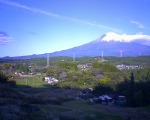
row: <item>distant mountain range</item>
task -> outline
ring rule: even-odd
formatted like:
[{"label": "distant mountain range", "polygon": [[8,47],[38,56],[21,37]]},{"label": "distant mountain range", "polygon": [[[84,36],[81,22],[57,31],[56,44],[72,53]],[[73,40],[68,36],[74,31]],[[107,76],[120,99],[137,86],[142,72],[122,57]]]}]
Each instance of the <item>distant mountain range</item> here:
[{"label": "distant mountain range", "polygon": [[[97,56],[101,56],[102,53],[102,51],[104,56],[115,56],[119,57],[122,53],[122,56],[149,56],[150,54],[150,36],[146,35],[127,35],[125,34],[121,35],[111,32],[110,32],[103,35],[99,38],[98,39],[86,44],[80,46],[65,50],[54,52],[49,54],[50,57],[63,56],[71,56],[75,55],[77,57],[90,56],[92,57]],[[23,59],[38,58],[47,57],[47,53],[43,54],[33,55],[14,57],[4,57],[4,59]]]}]

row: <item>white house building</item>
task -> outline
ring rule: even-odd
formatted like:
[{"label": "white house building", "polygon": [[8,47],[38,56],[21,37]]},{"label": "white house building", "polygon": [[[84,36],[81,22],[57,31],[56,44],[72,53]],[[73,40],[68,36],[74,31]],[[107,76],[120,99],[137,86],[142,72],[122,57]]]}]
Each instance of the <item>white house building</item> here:
[{"label": "white house building", "polygon": [[45,77],[45,82],[46,80],[49,84],[53,85],[55,84],[60,80],[58,80],[55,78],[49,77]]}]

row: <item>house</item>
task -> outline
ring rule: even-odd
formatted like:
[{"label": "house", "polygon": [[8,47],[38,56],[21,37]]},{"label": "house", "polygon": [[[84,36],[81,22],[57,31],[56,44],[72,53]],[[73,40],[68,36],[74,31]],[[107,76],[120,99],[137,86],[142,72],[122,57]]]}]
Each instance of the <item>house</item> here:
[{"label": "house", "polygon": [[103,95],[98,97],[102,104],[108,104],[112,102],[112,98],[110,96],[106,95]]},{"label": "house", "polygon": [[92,67],[93,66],[89,63],[85,64],[80,64],[76,66],[82,70],[82,71],[86,70],[90,70]]},{"label": "house", "polygon": [[59,81],[55,78],[50,78],[52,79],[48,80],[48,83],[52,85],[53,85]]},{"label": "house", "polygon": [[25,74],[22,70],[17,70],[15,73],[15,75],[17,75],[21,76]]},{"label": "house", "polygon": [[49,84],[53,85],[55,84],[60,80],[58,80],[55,78],[49,77],[45,77],[45,82],[46,80]]},{"label": "house", "polygon": [[51,80],[51,77],[45,77],[45,81],[47,81]]},{"label": "house", "polygon": [[121,64],[123,65],[116,65],[117,68],[121,70],[126,69],[142,69],[142,67],[135,65],[125,65]]},{"label": "house", "polygon": [[99,99],[104,100],[111,100],[113,99],[109,96],[107,95],[106,95],[99,96]]},{"label": "house", "polygon": [[118,96],[117,104],[118,103],[120,105],[122,105],[126,103],[126,97],[124,96]]}]

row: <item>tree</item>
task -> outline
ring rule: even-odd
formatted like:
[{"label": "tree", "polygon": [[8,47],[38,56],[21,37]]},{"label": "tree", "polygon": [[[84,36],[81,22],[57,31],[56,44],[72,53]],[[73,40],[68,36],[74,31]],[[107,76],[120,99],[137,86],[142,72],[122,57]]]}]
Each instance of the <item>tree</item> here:
[{"label": "tree", "polygon": [[141,81],[150,81],[150,68],[144,68],[146,69],[135,70],[134,74],[135,72],[135,80],[136,82]]},{"label": "tree", "polygon": [[93,81],[94,76],[88,71],[83,71],[79,73],[78,72],[78,76],[77,80],[80,85],[83,84],[81,85],[86,85],[84,84],[89,85],[87,84],[91,85]]},{"label": "tree", "polygon": [[135,101],[133,96],[134,94],[134,75],[132,71],[130,78],[130,86],[131,84],[130,91],[130,97],[131,101],[130,99],[131,105],[132,106],[134,107],[135,105]]},{"label": "tree", "polygon": [[7,82],[8,78],[6,75],[1,72],[0,73],[0,82]]},{"label": "tree", "polygon": [[66,70],[71,70],[76,71],[77,69],[77,64],[73,62],[60,62],[59,65],[60,67]]},{"label": "tree", "polygon": [[1,67],[5,70],[10,70],[11,66],[12,66],[11,63],[4,63],[3,67]]},{"label": "tree", "polygon": [[117,67],[108,63],[101,63],[97,60],[98,61],[94,61],[92,65],[93,68],[95,69],[99,68],[97,69],[103,69],[104,72],[116,72],[120,71],[116,68]]},{"label": "tree", "polygon": [[110,79],[109,84],[113,90],[116,90],[117,89],[117,85],[123,81],[124,81],[123,75],[119,72],[107,72],[103,75],[106,77]]},{"label": "tree", "polygon": [[46,76],[55,77],[53,78],[58,78],[59,70],[59,69],[55,67],[52,67],[48,69],[46,73]]},{"label": "tree", "polygon": [[92,65],[93,68],[100,68],[101,66],[100,62],[97,60],[93,62]]},{"label": "tree", "polygon": [[103,78],[101,79],[100,79],[98,83],[102,85],[108,85],[110,81],[110,78]]},{"label": "tree", "polygon": [[102,69],[103,68],[105,72],[117,72],[120,71],[116,68],[117,67],[108,63],[103,63],[102,65]]},{"label": "tree", "polygon": [[26,73],[30,72],[29,71],[29,70],[28,66],[21,64],[17,64],[13,67],[15,67],[15,70],[20,70]]}]

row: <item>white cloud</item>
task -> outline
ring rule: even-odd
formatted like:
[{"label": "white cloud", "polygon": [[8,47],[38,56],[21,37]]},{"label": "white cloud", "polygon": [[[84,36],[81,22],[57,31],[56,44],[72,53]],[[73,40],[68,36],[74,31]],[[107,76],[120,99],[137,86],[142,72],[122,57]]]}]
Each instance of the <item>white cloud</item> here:
[{"label": "white cloud", "polygon": [[138,21],[133,20],[129,21],[133,24],[137,25],[137,27],[144,29],[145,27],[143,24]]},{"label": "white cloud", "polygon": [[2,45],[10,43],[12,40],[12,39],[8,34],[4,32],[0,32],[0,45]]},{"label": "white cloud", "polygon": [[50,16],[51,17],[53,17],[69,21],[78,23],[85,24],[92,26],[99,27],[100,28],[104,28],[109,30],[116,31],[116,32],[121,30],[105,25],[99,24],[98,24],[88,21],[75,18],[68,17],[59,15],[58,14],[52,13],[48,11],[46,11],[42,9],[33,8],[28,6],[24,5],[14,2],[6,0],[0,0],[0,2],[5,4],[19,8],[21,8],[29,11],[38,13]]}]

